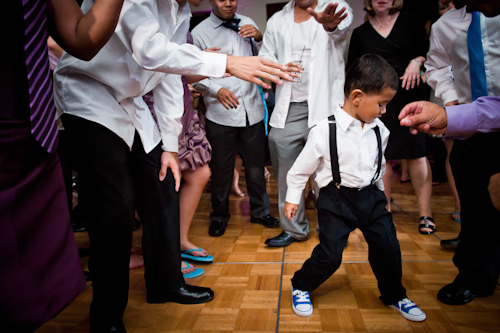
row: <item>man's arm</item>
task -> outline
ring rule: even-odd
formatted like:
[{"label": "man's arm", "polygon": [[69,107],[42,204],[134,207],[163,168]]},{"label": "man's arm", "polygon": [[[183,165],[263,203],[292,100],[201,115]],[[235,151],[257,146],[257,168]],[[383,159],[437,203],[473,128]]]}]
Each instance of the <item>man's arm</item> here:
[{"label": "man's arm", "polygon": [[176,192],[179,189],[181,177],[179,163],[177,158],[178,148],[178,138],[182,129],[181,119],[184,111],[184,99],[178,96],[183,96],[184,92],[181,76],[173,74],[167,74],[160,83],[153,89],[154,105],[157,123],[160,131],[163,152],[161,158],[161,166],[159,178],[162,182],[167,174],[167,169],[170,168],[174,176],[176,187],[175,185]]},{"label": "man's arm", "polygon": [[264,33],[262,46],[259,52],[259,56],[265,59],[277,62],[279,62],[278,57],[277,42],[275,38],[277,34],[274,30],[274,21],[277,14],[274,14],[268,21],[265,33]]},{"label": "man's arm", "polygon": [[84,15],[77,3],[73,0],[47,0],[48,11],[48,25],[50,34],[59,45],[69,53],[76,57],[84,60],[88,60],[92,59],[111,37],[118,22],[119,15],[123,4],[123,0],[96,0],[92,8]]},{"label": "man's arm", "polygon": [[481,97],[472,103],[468,104],[446,107],[446,110],[448,122],[445,137],[448,138],[465,139],[477,132],[484,133],[495,132],[500,131],[500,97]]},{"label": "man's arm", "polygon": [[472,103],[446,107],[446,109],[432,103],[425,101],[414,102],[407,105],[403,108],[399,116],[400,125],[410,127],[410,131],[415,134],[419,131],[431,134],[445,134],[445,138],[463,139],[467,138],[477,132],[486,133],[500,131],[500,97],[481,97]]},{"label": "man's arm", "polygon": [[321,133],[316,126],[309,133],[306,144],[289,171],[286,178],[287,186],[286,202],[294,204],[299,204],[303,194],[306,184],[310,176],[317,168],[324,155],[325,138],[319,137],[320,133]]},{"label": "man's arm", "polygon": [[427,60],[425,63],[427,82],[435,91],[435,95],[442,100],[445,105],[453,102],[458,102],[458,96],[453,78],[450,74],[451,59],[448,53],[451,50],[446,50],[441,43],[439,36],[440,36],[440,31],[435,27],[433,27],[431,33],[430,44],[430,48],[427,54]]},{"label": "man's arm", "polygon": [[170,41],[168,37],[161,32],[159,22],[148,6],[142,4],[137,1],[127,0],[127,7],[122,13],[116,34],[140,66],[147,70],[176,74],[193,74],[211,77],[223,77],[226,72],[244,80],[260,85],[265,88],[270,87],[259,78],[264,78],[278,84],[283,83],[280,77],[287,79],[290,77],[283,71],[287,68],[279,64],[256,57],[228,57],[227,55],[210,52],[203,52],[195,46],[188,44],[179,45]]}]

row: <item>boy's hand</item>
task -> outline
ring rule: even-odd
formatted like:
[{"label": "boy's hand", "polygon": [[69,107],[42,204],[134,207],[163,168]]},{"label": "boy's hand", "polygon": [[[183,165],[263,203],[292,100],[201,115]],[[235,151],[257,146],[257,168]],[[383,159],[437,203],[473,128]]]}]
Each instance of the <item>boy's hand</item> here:
[{"label": "boy's hand", "polygon": [[285,214],[286,217],[291,221],[296,214],[298,207],[298,205],[287,202],[285,202],[284,210]]}]

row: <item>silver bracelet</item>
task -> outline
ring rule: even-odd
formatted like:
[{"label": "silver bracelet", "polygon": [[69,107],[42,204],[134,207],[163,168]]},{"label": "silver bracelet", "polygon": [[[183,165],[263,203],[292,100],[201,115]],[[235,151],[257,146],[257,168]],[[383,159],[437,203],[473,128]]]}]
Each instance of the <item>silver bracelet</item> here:
[{"label": "silver bracelet", "polygon": [[420,66],[421,68],[422,66],[422,62],[418,60],[414,59],[411,59],[411,61],[413,61],[417,62]]}]

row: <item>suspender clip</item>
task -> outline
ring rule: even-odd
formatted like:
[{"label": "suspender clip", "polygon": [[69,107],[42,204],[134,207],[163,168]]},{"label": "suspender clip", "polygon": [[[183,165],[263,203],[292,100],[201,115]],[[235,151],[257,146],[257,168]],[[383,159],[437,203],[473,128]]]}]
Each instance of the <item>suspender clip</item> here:
[{"label": "suspender clip", "polygon": [[335,187],[336,185],[337,189],[340,189],[340,183],[335,182]]}]

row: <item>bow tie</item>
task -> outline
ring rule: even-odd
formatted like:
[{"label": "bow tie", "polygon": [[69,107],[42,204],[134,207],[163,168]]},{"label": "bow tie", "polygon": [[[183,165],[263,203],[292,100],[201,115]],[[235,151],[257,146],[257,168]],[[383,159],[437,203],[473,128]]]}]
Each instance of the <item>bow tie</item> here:
[{"label": "bow tie", "polygon": [[222,27],[223,26],[227,28],[231,29],[237,32],[239,31],[239,24],[241,20],[242,19],[238,19],[234,18],[235,19],[228,20],[222,23]]}]

